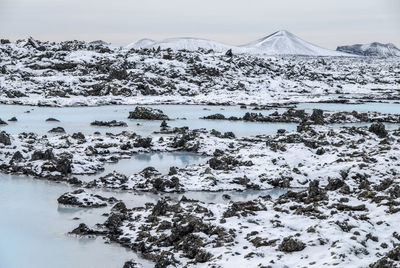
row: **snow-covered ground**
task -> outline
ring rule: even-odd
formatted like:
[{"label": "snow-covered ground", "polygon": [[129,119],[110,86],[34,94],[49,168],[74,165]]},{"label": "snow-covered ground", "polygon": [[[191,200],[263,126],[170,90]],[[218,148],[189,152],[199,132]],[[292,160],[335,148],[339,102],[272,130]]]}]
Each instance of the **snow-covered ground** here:
[{"label": "snow-covered ground", "polygon": [[399,99],[399,79],[400,67],[398,59],[380,59],[360,57],[269,56],[242,54],[225,55],[225,51],[219,52],[200,49],[195,51],[164,49],[128,49],[115,47],[105,44],[92,44],[75,41],[56,43],[42,42],[31,39],[0,45],[0,103],[60,106],[116,104],[183,103],[189,104],[226,103],[260,104],[319,101],[346,99],[352,100]]}]

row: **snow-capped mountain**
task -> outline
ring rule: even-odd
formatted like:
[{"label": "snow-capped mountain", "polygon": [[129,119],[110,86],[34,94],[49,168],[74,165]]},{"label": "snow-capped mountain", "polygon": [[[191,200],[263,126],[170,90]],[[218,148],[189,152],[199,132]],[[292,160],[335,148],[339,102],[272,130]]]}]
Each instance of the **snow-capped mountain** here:
[{"label": "snow-capped mountain", "polygon": [[156,43],[156,41],[151,39],[142,39],[138,41],[130,44],[126,46],[125,47],[125,48],[130,49],[132,48],[137,49],[149,47],[155,43]]},{"label": "snow-capped mountain", "polygon": [[319,56],[348,56],[347,54],[323,48],[305,41],[301,39],[293,34],[285,30],[281,30],[263,38],[242,46],[250,50],[257,51],[263,54],[272,55],[296,55]]},{"label": "snow-capped mountain", "polygon": [[400,57],[400,49],[399,49],[394,45],[390,43],[388,44],[384,44],[376,42],[372,42],[374,43],[366,44],[359,44],[344,46],[340,46],[335,50],[352,54],[365,56],[386,57]]},{"label": "snow-capped mountain", "polygon": [[230,49],[235,53],[241,54],[246,53],[246,54],[277,55],[295,55],[318,56],[350,56],[348,54],[319,47],[301,39],[284,29],[273,34],[245,45],[237,46],[229,45],[215,41],[205,39],[193,38],[171,38],[156,42],[156,41],[148,39],[143,39],[124,47],[127,48],[158,48],[165,49],[169,48],[175,50],[184,50],[195,51],[201,48],[205,50],[209,50],[211,49],[217,52],[225,52]]},{"label": "snow-capped mountain", "polygon": [[[201,48],[207,50],[211,49],[217,52],[225,52],[230,49],[236,49],[235,46],[228,45],[215,41],[204,39],[195,38],[191,38],[185,37],[187,38],[171,38],[160,41],[155,41],[148,39],[142,39],[135,43],[126,46],[126,48],[156,48],[160,47],[161,49],[165,49],[169,48],[175,50],[182,50],[195,51]],[[239,48],[236,50],[240,50]]]}]

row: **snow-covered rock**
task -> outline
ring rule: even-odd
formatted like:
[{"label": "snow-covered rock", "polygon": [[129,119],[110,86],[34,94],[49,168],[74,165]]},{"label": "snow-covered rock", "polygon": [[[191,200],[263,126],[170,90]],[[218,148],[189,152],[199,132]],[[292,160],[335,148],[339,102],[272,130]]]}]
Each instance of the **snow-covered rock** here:
[{"label": "snow-covered rock", "polygon": [[65,193],[58,198],[58,203],[63,205],[67,205],[83,207],[88,208],[100,207],[107,206],[107,202],[113,202],[116,200],[113,198],[108,199],[98,195],[94,195],[86,192],[82,189],[79,189],[72,192]]}]

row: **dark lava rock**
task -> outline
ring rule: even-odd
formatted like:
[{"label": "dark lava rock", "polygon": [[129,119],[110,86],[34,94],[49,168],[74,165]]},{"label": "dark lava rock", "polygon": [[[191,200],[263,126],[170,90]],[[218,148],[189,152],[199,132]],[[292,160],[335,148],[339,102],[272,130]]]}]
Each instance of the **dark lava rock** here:
[{"label": "dark lava rock", "polygon": [[110,68],[109,79],[113,79],[122,80],[127,78],[128,77],[128,73],[123,64],[118,63],[110,66]]},{"label": "dark lava rock", "polygon": [[334,191],[340,188],[344,185],[344,181],[339,179],[334,179],[328,178],[328,184],[325,188],[325,190],[332,191]]},{"label": "dark lava rock", "polygon": [[379,137],[381,138],[385,138],[386,137],[388,133],[386,129],[384,124],[380,122],[376,123],[374,123],[369,127],[369,131],[375,134]]},{"label": "dark lava rock", "polygon": [[7,125],[7,123],[1,119],[0,120],[0,125]]},{"label": "dark lava rock", "polygon": [[387,253],[387,257],[395,261],[400,261],[400,245],[396,245],[398,246],[396,247]]},{"label": "dark lava rock", "polygon": [[111,213],[111,214],[105,222],[103,225],[109,229],[110,236],[111,234],[112,236],[121,234],[121,230],[119,230],[119,227],[122,226],[122,222],[127,218],[125,214],[119,213]]},{"label": "dark lava rock", "polygon": [[232,49],[230,49],[226,51],[225,55],[229,57],[232,57],[233,55]]},{"label": "dark lava rock", "polygon": [[236,159],[231,156],[224,156],[219,158],[215,157],[211,158],[208,162],[210,167],[213,169],[218,170],[228,170],[234,167],[239,166],[251,166],[254,164],[250,161],[248,161],[242,162]]},{"label": "dark lava rock", "polygon": [[85,140],[85,137],[83,133],[79,132],[75,133],[72,134],[74,135],[70,136],[74,139],[81,140]]},{"label": "dark lava rock", "polygon": [[11,145],[11,140],[9,136],[10,135],[5,132],[6,131],[1,131],[3,132],[0,132],[0,143],[4,144],[5,145]]},{"label": "dark lava rock", "polygon": [[292,237],[285,237],[279,246],[279,250],[285,252],[289,253],[290,252],[301,251],[306,247],[305,243],[304,243],[297,239],[293,239]]},{"label": "dark lava rock", "polygon": [[42,160],[53,160],[55,159],[54,155],[52,151],[52,149],[48,149],[44,152],[39,150],[34,151],[31,157],[31,161]]},{"label": "dark lava rock", "polygon": [[168,126],[168,125],[165,120],[163,120],[160,126],[160,127],[164,129],[169,127]]},{"label": "dark lava rock", "polygon": [[336,208],[340,211],[367,211],[367,209],[365,205],[363,204],[355,206],[346,205],[341,203],[337,204],[336,203]]},{"label": "dark lava rock", "polygon": [[317,155],[323,155],[325,153],[325,149],[323,148],[318,148],[316,152]]},{"label": "dark lava rock", "polygon": [[160,254],[156,254],[152,255],[152,261],[155,263],[154,268],[163,268],[170,267],[170,265],[172,265],[176,267],[176,265],[178,262],[174,257],[174,255],[170,252],[162,250]]},{"label": "dark lava rock", "polygon": [[224,155],[224,151],[223,151],[219,149],[215,149],[214,153],[213,151],[213,156],[218,157]]},{"label": "dark lava rock", "polygon": [[369,265],[370,268],[398,268],[398,267],[393,261],[388,259],[389,258],[383,257],[385,258],[380,259],[374,263]]},{"label": "dark lava rock", "polygon": [[170,167],[168,175],[173,176],[171,175],[176,175],[178,172],[177,168],[172,166],[173,167]]},{"label": "dark lava rock", "polygon": [[158,200],[158,201],[154,207],[153,207],[152,211],[152,215],[155,216],[161,216],[165,215],[168,209],[168,204],[166,200],[164,199],[160,199],[162,200]]},{"label": "dark lava rock", "polygon": [[222,114],[214,114],[212,115],[211,115],[203,117],[203,119],[219,120],[223,120],[227,118]]},{"label": "dark lava rock", "polygon": [[310,119],[316,124],[322,124],[326,123],[324,121],[323,111],[320,109],[314,109],[312,115],[311,114]]},{"label": "dark lava rock", "polygon": [[156,109],[155,109],[148,107],[137,106],[133,112],[129,112],[129,114],[128,118],[130,119],[134,119],[153,120],[169,120],[168,116],[164,114],[162,110]]},{"label": "dark lava rock", "polygon": [[53,118],[49,118],[44,121],[48,122],[61,122],[57,119]]},{"label": "dark lava rock", "polygon": [[18,162],[23,159],[23,156],[20,151],[16,151],[13,156],[11,160],[11,162]]},{"label": "dark lava rock", "polygon": [[65,132],[64,128],[60,127],[55,127],[57,128],[54,128],[48,131],[50,133],[65,133]]},{"label": "dark lava rock", "polygon": [[135,147],[149,148],[151,147],[152,139],[151,137],[146,137],[148,138],[140,138],[136,139],[134,144],[132,145]]},{"label": "dark lava rock", "polygon": [[135,261],[131,260],[130,261],[126,261],[123,266],[122,268],[135,268],[142,267],[138,265]]},{"label": "dark lava rock", "polygon": [[18,121],[16,117],[13,117],[8,120],[10,122],[14,122]]},{"label": "dark lava rock", "polygon": [[122,121],[118,121],[114,120],[110,121],[97,121],[97,120],[93,122],[89,125],[95,126],[99,126],[116,127],[126,127],[128,126],[127,123],[126,123]]},{"label": "dark lava rock", "polygon": [[227,194],[223,194],[222,197],[223,199],[227,200],[231,200],[231,196]]},{"label": "dark lava rock", "polygon": [[225,132],[222,136],[222,138],[234,139],[236,137],[234,133],[230,131],[229,132]]},{"label": "dark lava rock", "polygon": [[75,177],[73,177],[69,179],[68,178],[67,183],[68,183],[72,185],[79,186],[83,184],[83,182],[77,178]]},{"label": "dark lava rock", "polygon": [[157,175],[160,175],[160,171],[159,173],[158,170],[153,167],[148,167],[146,168],[145,168],[141,171],[138,173],[140,174],[144,177],[148,179],[149,178],[153,177]]},{"label": "dark lava rock", "polygon": [[255,212],[260,211],[266,211],[267,209],[263,204],[256,200],[249,200],[251,201],[241,202],[231,202],[229,207],[223,214],[224,218],[227,218],[235,216],[239,217],[241,216],[245,217],[249,215],[255,215]]},{"label": "dark lava rock", "polygon": [[127,212],[127,208],[124,202],[120,201],[114,205],[111,210],[114,211],[120,212],[121,213],[125,213]]},{"label": "dark lava rock", "polygon": [[325,199],[326,195],[322,189],[320,188],[319,187],[319,182],[318,180],[314,180],[309,183],[309,186],[307,190],[308,194],[307,199],[308,204],[310,202],[319,201]]},{"label": "dark lava rock", "polygon": [[113,187],[113,185],[121,185],[127,182],[129,180],[128,179],[125,175],[118,173],[114,171],[114,172],[108,174],[92,181],[87,184],[87,186],[88,188],[97,187],[100,182],[105,186],[108,187]]},{"label": "dark lava rock", "polygon": [[179,178],[174,176],[170,179],[167,179],[157,178],[151,181],[152,185],[154,190],[159,191],[164,191],[167,189],[165,188],[174,189],[175,191],[179,191],[179,187],[182,185],[179,182]]},{"label": "dark lava rock", "polygon": [[79,226],[70,232],[68,233],[70,234],[82,236],[86,236],[95,235],[99,234],[99,232],[91,229],[85,224],[83,223],[82,222]]},{"label": "dark lava rock", "polygon": [[[106,201],[107,199],[103,197],[97,195],[93,195],[87,194],[83,189],[79,189],[69,193],[65,193],[62,195],[57,199],[58,203],[65,205],[69,205],[83,207],[91,208],[98,207],[102,207],[107,205]],[[89,196],[90,200],[88,198]],[[82,195],[84,196],[79,196]]]},{"label": "dark lava rock", "polygon": [[399,268],[398,263],[400,260],[400,247],[397,243],[396,247],[389,251],[385,256],[369,266],[371,268]]},{"label": "dark lava rock", "polygon": [[61,174],[66,175],[70,173],[71,173],[71,160],[69,158],[63,157],[58,159],[57,158],[56,165],[56,170],[60,172]]}]

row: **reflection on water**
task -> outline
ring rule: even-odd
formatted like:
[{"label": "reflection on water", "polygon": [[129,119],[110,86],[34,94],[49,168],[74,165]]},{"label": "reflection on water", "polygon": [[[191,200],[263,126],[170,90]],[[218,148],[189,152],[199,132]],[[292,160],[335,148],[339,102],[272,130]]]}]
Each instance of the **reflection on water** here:
[{"label": "reflection on water", "polygon": [[89,181],[101,176],[108,174],[114,171],[121,173],[127,176],[137,173],[150,166],[155,167],[160,173],[164,174],[168,173],[170,166],[180,167],[184,167],[190,164],[198,164],[207,162],[208,157],[203,156],[191,153],[175,152],[169,152],[167,153],[148,153],[134,154],[131,158],[127,159],[122,159],[115,163],[106,163],[104,171],[94,175],[80,175],[76,177],[84,181]]},{"label": "reflection on water", "polygon": [[[15,268],[28,267],[32,268],[55,267],[63,268],[80,267],[120,268],[125,261],[134,258],[138,259],[135,254],[116,245],[106,245],[101,238],[87,239],[67,236],[66,233],[76,227],[81,221],[92,225],[98,222],[102,222],[106,219],[100,215],[107,210],[103,208],[99,209],[86,210],[63,208],[58,208],[57,198],[63,193],[71,189],[65,185],[34,180],[30,178],[5,175],[0,175],[0,210],[2,214],[0,222],[0,268]],[[151,263],[146,262],[148,267],[152,267]],[[72,220],[76,217],[81,218],[80,220]]]}]

